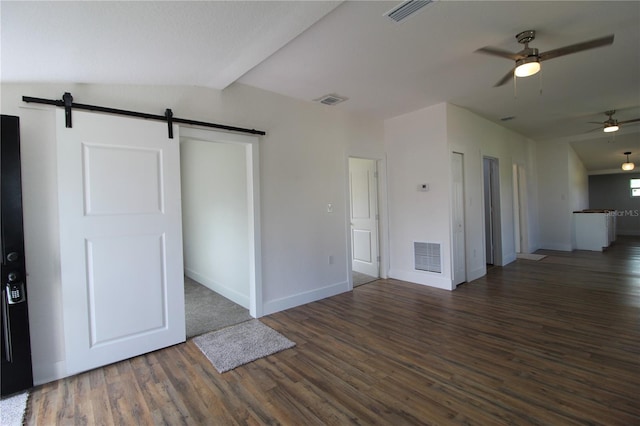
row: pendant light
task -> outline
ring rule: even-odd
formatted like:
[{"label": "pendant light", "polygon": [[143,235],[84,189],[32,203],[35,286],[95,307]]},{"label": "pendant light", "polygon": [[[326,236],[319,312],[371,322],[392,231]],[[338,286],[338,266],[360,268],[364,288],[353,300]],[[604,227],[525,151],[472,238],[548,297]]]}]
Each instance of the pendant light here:
[{"label": "pendant light", "polygon": [[634,163],[630,162],[629,157],[629,155],[632,153],[630,152],[625,152],[624,155],[626,155],[627,158],[625,163],[622,164],[621,169],[625,171],[630,171],[634,169],[635,167]]}]

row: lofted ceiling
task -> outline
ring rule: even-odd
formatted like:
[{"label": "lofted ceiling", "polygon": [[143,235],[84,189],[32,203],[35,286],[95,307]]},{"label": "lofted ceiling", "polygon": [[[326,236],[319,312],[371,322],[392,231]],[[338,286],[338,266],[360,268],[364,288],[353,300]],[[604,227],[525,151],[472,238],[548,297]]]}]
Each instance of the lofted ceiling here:
[{"label": "lofted ceiling", "polygon": [[[443,102],[453,103],[535,140],[563,139],[571,143],[589,171],[618,169],[627,150],[633,152],[631,159],[640,164],[640,122],[624,126],[613,136],[602,132],[594,122],[605,122],[607,110],[617,110],[614,118],[620,121],[640,118],[640,1],[435,1],[399,24],[383,15],[402,2],[364,1],[331,2],[323,1],[142,1],[16,2],[1,0],[1,81],[6,82],[59,82],[186,85],[210,87],[221,90],[236,81],[310,102],[326,94],[339,94],[349,100],[332,107],[384,119]],[[498,87],[493,86],[512,66],[510,60],[474,53],[479,47],[490,46],[514,52],[521,50],[514,35],[529,28],[538,32],[531,45],[542,52],[615,33],[613,45],[557,58],[542,63],[542,73]]]}]

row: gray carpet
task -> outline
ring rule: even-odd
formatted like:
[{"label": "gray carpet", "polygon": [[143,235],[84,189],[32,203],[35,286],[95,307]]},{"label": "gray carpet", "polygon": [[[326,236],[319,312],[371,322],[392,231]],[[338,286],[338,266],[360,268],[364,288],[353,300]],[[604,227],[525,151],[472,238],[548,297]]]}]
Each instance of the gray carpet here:
[{"label": "gray carpet", "polygon": [[295,346],[295,343],[291,341],[276,331],[257,320],[253,319],[237,325],[196,337],[192,340],[221,374],[242,365]]},{"label": "gray carpet", "polygon": [[1,399],[0,401],[0,425],[5,426],[20,426],[22,425],[28,399],[29,393],[28,391],[8,397]]},{"label": "gray carpet", "polygon": [[185,277],[185,303],[186,325],[186,337],[190,338],[198,335],[244,322],[252,318],[248,310],[216,293],[187,277]]},{"label": "gray carpet", "polygon": [[354,271],[352,271],[353,287],[355,287],[374,281],[378,279],[379,278],[375,277],[364,274]]}]

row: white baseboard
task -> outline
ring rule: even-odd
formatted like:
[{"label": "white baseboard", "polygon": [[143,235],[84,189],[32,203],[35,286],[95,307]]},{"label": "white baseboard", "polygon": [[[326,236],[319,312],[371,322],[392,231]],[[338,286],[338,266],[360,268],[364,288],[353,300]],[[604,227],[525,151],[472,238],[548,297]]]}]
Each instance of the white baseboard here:
[{"label": "white baseboard", "polygon": [[212,280],[190,269],[185,268],[184,272],[186,276],[194,280],[230,300],[247,309],[249,309],[250,302],[248,294],[247,296],[235,290],[231,289]]},{"label": "white baseboard", "polygon": [[328,286],[270,301],[263,302],[263,315],[267,315],[295,307],[316,301],[339,294],[349,291],[349,285],[348,281],[337,283]]},{"label": "white baseboard", "polygon": [[389,277],[400,280],[447,290],[453,290],[455,286],[452,285],[452,281],[449,279],[440,277],[433,274],[414,271],[394,270],[392,268],[389,272]]}]

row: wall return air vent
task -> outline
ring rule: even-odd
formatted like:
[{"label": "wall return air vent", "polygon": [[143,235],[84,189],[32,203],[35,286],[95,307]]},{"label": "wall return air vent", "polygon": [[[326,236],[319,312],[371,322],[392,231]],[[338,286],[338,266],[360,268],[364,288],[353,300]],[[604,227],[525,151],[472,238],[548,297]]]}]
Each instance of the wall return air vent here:
[{"label": "wall return air vent", "polygon": [[400,22],[404,20],[416,12],[429,4],[433,2],[433,0],[409,0],[402,3],[384,15],[396,22]]},{"label": "wall return air vent", "polygon": [[442,273],[441,260],[441,245],[438,243],[418,242],[414,242],[414,269],[429,272]]}]

